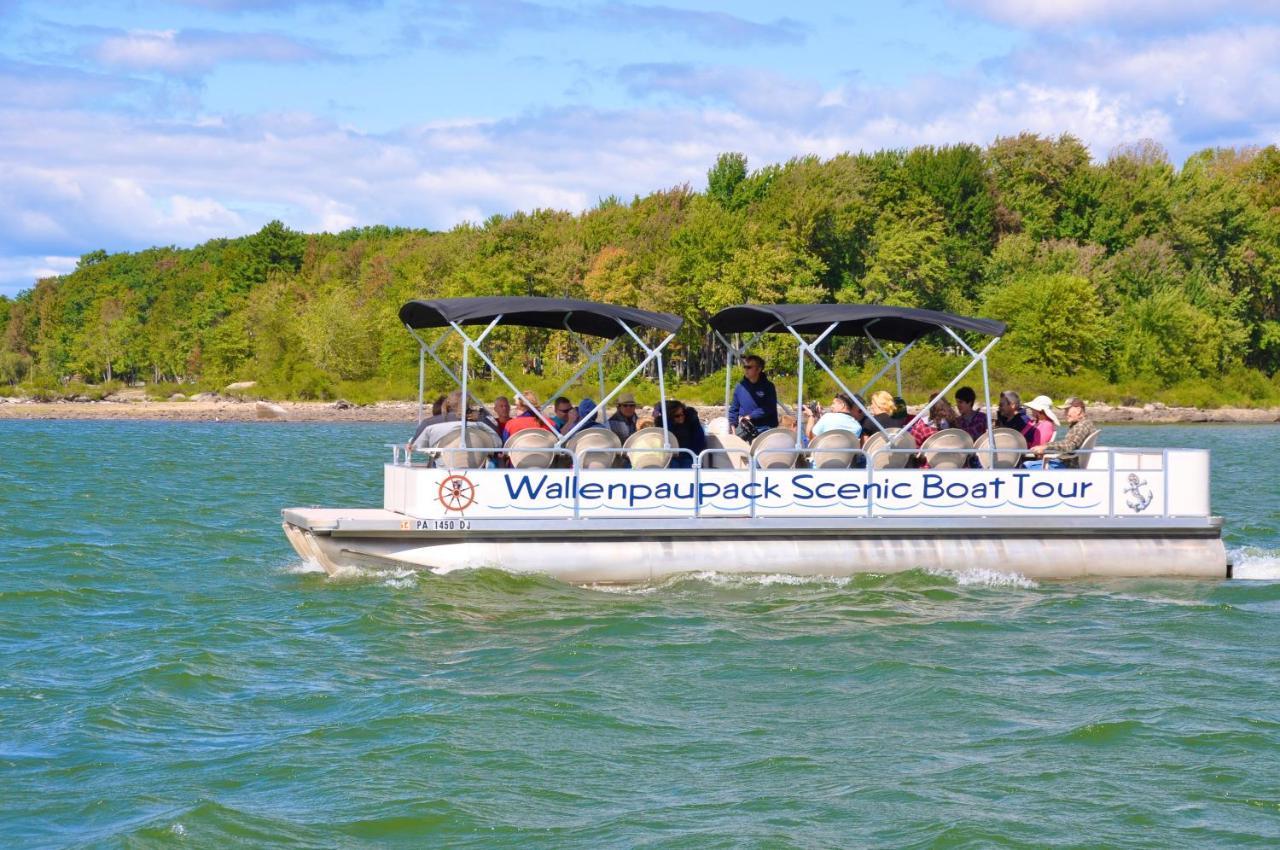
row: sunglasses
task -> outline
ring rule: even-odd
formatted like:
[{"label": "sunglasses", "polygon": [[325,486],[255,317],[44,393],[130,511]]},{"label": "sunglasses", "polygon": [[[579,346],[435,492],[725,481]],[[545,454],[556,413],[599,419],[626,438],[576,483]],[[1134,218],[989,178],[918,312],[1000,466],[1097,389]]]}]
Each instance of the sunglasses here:
[{"label": "sunglasses", "polygon": [[635,407],[636,403],[632,402],[630,403],[622,403],[618,406],[623,407]]},{"label": "sunglasses", "polygon": [[572,408],[557,408],[555,412],[561,415],[565,415],[569,413]]}]

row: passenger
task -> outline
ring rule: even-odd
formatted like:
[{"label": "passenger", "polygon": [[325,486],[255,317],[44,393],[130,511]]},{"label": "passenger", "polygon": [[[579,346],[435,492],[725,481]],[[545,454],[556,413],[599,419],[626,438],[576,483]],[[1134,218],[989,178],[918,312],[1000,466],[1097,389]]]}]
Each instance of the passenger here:
[{"label": "passenger", "polygon": [[[419,424],[409,444],[411,450],[421,451],[428,448],[439,445],[440,441],[460,428],[462,405],[462,395],[460,391],[455,391],[444,397],[440,406],[443,413],[424,420]],[[468,425],[469,429],[473,427],[492,430],[485,422],[476,421],[474,426]],[[467,410],[469,421],[476,419],[475,411]]]},{"label": "passenger", "polygon": [[659,426],[665,425],[675,438],[679,447],[692,452],[692,456],[684,452],[673,454],[669,468],[692,468],[693,458],[699,456],[707,447],[706,435],[695,409],[687,406],[677,400],[668,400],[666,404],[666,416],[661,419],[655,418],[655,424]]},{"label": "passenger", "polygon": [[[894,416],[896,404],[892,395],[886,391],[881,390],[871,394],[869,410],[873,419],[885,429],[890,428],[902,427],[905,421]],[[867,432],[869,434],[878,429],[873,428]]]},{"label": "passenger", "polygon": [[956,407],[959,419],[951,425],[965,431],[975,441],[988,431],[988,418],[986,414],[975,409],[976,395],[972,388],[966,386],[959,389],[956,393]]},{"label": "passenger", "polygon": [[537,395],[532,391],[524,391],[524,399],[517,398],[517,414],[504,425],[503,436],[505,440],[509,440],[513,434],[525,429],[534,428],[549,430],[546,425],[533,411],[537,408],[538,402]]},{"label": "passenger", "polygon": [[935,433],[953,427],[952,423],[959,419],[956,411],[944,397],[940,397],[940,393],[936,392],[931,395],[928,413],[912,426],[911,433],[918,447],[930,436]]},{"label": "passenger", "polygon": [[433,416],[439,416],[445,414],[445,409],[446,395],[440,395],[432,404],[431,411]]},{"label": "passenger", "polygon": [[1017,431],[1027,439],[1028,445],[1032,445],[1031,441],[1033,432],[1035,428],[1035,417],[1024,408],[1021,402],[1020,396],[1016,391],[1006,390],[1001,393],[998,408],[996,423],[998,427],[1007,428]]},{"label": "passenger", "polygon": [[504,396],[498,396],[493,403],[493,418],[496,425],[498,433],[502,433],[506,424],[511,418],[511,406],[508,398]]},{"label": "passenger", "polygon": [[862,433],[862,426],[854,414],[856,407],[851,398],[843,393],[836,393],[831,402],[829,409],[824,413],[820,405],[815,407],[816,420],[810,422],[806,433],[810,440],[828,431],[837,430],[848,431],[859,437]]},{"label": "passenger", "polygon": [[635,396],[629,392],[619,394],[614,414],[608,419],[608,426],[618,435],[619,439],[623,442],[638,430],[637,407]]},{"label": "passenger", "polygon": [[727,413],[730,429],[749,442],[762,430],[778,426],[778,407],[776,389],[764,372],[765,360],[757,355],[748,355],[742,358],[744,376],[735,388]]},{"label": "passenger", "polygon": [[1026,407],[1033,417],[1032,427],[1030,434],[1026,435],[1028,447],[1032,448],[1052,442],[1056,434],[1056,429],[1060,423],[1053,409],[1052,401],[1046,396],[1041,395],[1027,403]]},{"label": "passenger", "polygon": [[[1074,454],[1088,437],[1099,429],[1086,416],[1086,409],[1084,401],[1078,398],[1072,398],[1065,404],[1069,428],[1066,436],[1062,439],[1035,446],[1030,451],[1043,460],[1037,461],[1027,461],[1025,466],[1032,469],[1039,468],[1078,468],[1080,459]],[[1062,453],[1056,458],[1043,459],[1045,452]]]},{"label": "passenger", "polygon": [[552,423],[560,433],[564,433],[570,424],[568,420],[576,411],[571,401],[567,397],[561,396],[556,398],[554,403],[553,412],[550,418]]},{"label": "passenger", "polygon": [[605,428],[605,425],[598,421],[597,414],[597,408],[595,402],[589,398],[584,398],[579,404],[576,413],[576,421],[581,421],[586,420],[587,424],[582,428]]}]

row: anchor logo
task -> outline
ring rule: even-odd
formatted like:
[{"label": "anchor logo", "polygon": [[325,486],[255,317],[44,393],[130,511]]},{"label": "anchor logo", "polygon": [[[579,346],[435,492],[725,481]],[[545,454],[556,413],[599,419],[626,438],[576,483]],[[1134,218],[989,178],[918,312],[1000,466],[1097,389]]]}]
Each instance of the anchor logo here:
[{"label": "anchor logo", "polygon": [[465,475],[449,475],[440,482],[438,490],[438,500],[447,511],[462,513],[474,503],[476,487]]},{"label": "anchor logo", "polygon": [[1128,478],[1128,485],[1123,492],[1127,496],[1126,503],[1129,508],[1136,512],[1142,512],[1153,502],[1153,494],[1145,479],[1141,479],[1134,473],[1129,473]]}]

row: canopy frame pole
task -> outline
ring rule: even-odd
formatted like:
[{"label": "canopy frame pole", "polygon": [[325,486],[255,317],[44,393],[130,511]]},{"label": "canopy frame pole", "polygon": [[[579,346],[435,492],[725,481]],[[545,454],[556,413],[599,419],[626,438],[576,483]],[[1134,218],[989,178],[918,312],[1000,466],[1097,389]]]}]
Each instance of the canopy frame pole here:
[{"label": "canopy frame pole", "polygon": [[713,330],[714,334],[726,346],[725,371],[725,414],[727,418],[731,395],[731,373],[735,354],[740,361],[748,349],[761,339],[769,331],[778,323],[774,323],[764,330],[755,333],[745,345],[739,346],[734,344],[717,330]]},{"label": "canopy frame pole", "polygon": [[[529,400],[514,384],[506,375],[462,329],[455,321],[448,322],[462,339],[465,345],[473,350],[505,384],[509,387],[516,398],[522,401],[528,410],[554,433],[556,429],[537,406],[531,404]],[[481,339],[501,320],[502,315],[498,315],[482,335]]]},{"label": "canopy frame pole", "polygon": [[602,358],[620,337],[616,337],[607,341],[605,345],[593,355],[590,349],[581,339],[579,335],[567,327],[568,316],[565,317],[565,328],[569,333],[587,359],[575,373],[555,391],[548,401],[552,401],[579,380],[593,364],[597,364],[599,368],[601,391],[603,395],[603,367]]},{"label": "canopy frame pole", "polygon": [[[460,442],[462,447],[467,447],[466,436],[470,396],[468,391],[469,369],[469,356],[470,346],[464,346],[462,354],[461,381],[462,409],[459,413],[461,424]],[[488,335],[501,321],[504,315],[498,314],[475,340],[474,345],[478,349]]]},{"label": "canopy frame pole", "polygon": [[[801,436],[803,429],[802,418],[806,411],[803,404],[804,384],[804,362],[806,353],[820,366],[825,369],[835,377],[815,349],[838,327],[838,323],[833,323],[812,342],[806,342],[802,336],[790,325],[785,328],[796,338],[798,345],[798,362],[797,366],[798,378],[798,385],[796,448],[802,448]],[[848,395],[848,389],[836,378],[837,382]]]},{"label": "canopy frame pole", "polygon": [[[937,398],[944,398],[949,391],[954,387],[980,362],[985,362],[985,355],[999,341],[1000,337],[994,337],[980,352],[974,353],[970,361],[943,389],[939,391],[935,399],[931,399],[921,410],[904,425],[902,429],[908,431],[927,414],[932,407]],[[973,349],[962,342],[963,348],[972,353]],[[943,327],[950,333],[950,328]]]},{"label": "canopy frame pole", "polygon": [[[864,414],[867,422],[873,423],[878,430],[885,431],[884,427],[879,423],[859,399],[859,395],[850,390],[840,378],[816,351],[815,347],[823,341],[838,325],[834,323],[818,337],[812,345],[806,343],[800,335],[788,325],[787,330],[793,334],[799,342],[803,350],[807,350],[814,362],[826,372]],[[864,428],[864,432],[868,429]]]},{"label": "canopy frame pole", "polygon": [[897,382],[898,396],[902,397],[901,369],[900,365],[902,357],[914,346],[917,340],[913,340],[905,345],[897,354],[892,357],[885,351],[878,341],[870,332],[869,328],[873,321],[864,329],[864,333],[876,349],[889,362],[860,389],[859,394],[864,394],[891,368],[897,368]]},{"label": "canopy frame pole", "polygon": [[975,354],[972,348],[948,326],[944,326],[944,330],[961,346],[974,357],[980,358],[982,367],[984,395],[984,414],[987,420],[988,448],[989,456],[992,468],[994,468],[995,456],[995,447],[994,438],[992,433],[993,427],[991,416],[991,397],[990,393],[987,351],[1001,338],[997,336],[980,354]]},{"label": "canopy frame pole", "polygon": [[[619,318],[618,322],[646,353],[644,359],[634,367],[632,371],[601,399],[597,408],[604,409],[613,398],[638,375],[646,368],[649,363],[659,356],[662,349],[676,337],[675,333],[668,334],[657,346],[650,348]],[[574,435],[586,426],[587,420],[580,420],[572,428],[557,441],[557,447],[564,445]],[[665,392],[660,382],[660,394]],[[664,447],[668,447],[664,442]]]}]

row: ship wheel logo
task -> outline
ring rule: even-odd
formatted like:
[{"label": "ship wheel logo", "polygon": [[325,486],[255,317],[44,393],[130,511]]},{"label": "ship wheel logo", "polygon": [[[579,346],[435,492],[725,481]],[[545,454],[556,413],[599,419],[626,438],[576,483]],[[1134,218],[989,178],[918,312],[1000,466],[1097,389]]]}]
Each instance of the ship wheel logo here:
[{"label": "ship wheel logo", "polygon": [[438,500],[447,511],[463,512],[473,504],[475,499],[475,484],[463,475],[449,475],[440,482],[438,492]]}]

